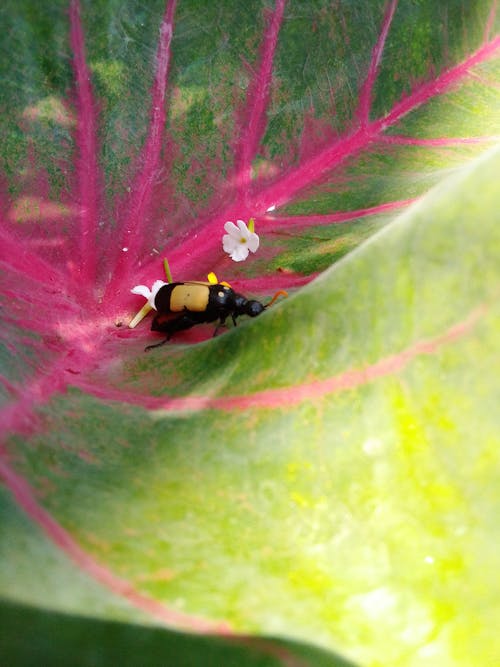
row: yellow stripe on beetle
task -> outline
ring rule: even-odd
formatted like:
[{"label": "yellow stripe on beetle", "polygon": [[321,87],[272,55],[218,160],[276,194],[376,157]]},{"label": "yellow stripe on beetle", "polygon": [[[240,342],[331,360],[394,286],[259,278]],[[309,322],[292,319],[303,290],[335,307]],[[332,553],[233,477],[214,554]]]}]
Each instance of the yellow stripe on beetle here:
[{"label": "yellow stripe on beetle", "polygon": [[171,312],[180,312],[186,310],[193,312],[202,312],[206,311],[208,304],[210,291],[208,286],[202,283],[191,282],[178,285],[172,291],[170,299],[170,308]]}]

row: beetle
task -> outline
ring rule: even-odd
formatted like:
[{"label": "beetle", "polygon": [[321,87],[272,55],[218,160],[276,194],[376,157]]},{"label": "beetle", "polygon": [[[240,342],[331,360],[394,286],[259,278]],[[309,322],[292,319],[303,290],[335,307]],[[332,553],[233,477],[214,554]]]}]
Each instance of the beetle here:
[{"label": "beetle", "polygon": [[229,285],[222,283],[188,281],[167,283],[160,287],[154,298],[155,307],[157,311],[151,326],[151,330],[166,333],[166,338],[160,342],[146,347],[145,351],[161,346],[167,342],[174,333],[188,329],[198,324],[219,321],[214,331],[214,337],[221,326],[225,324],[226,319],[230,316],[235,326],[237,317],[244,315],[256,317],[272,304],[280,294],[287,295],[285,291],[279,290],[267,306],[256,300],[248,299],[244,296],[235,292]]}]

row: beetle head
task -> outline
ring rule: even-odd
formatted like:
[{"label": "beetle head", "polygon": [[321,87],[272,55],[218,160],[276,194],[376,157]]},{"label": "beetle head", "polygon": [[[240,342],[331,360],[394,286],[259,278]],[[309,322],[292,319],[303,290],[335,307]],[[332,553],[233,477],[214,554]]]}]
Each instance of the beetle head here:
[{"label": "beetle head", "polygon": [[263,312],[265,308],[263,304],[256,300],[248,300],[246,303],[245,310],[244,312],[251,317],[255,317]]},{"label": "beetle head", "polygon": [[243,295],[235,294],[235,314],[240,315],[247,315],[251,317],[254,317],[260,314],[264,311],[264,306],[259,301],[246,299]]}]

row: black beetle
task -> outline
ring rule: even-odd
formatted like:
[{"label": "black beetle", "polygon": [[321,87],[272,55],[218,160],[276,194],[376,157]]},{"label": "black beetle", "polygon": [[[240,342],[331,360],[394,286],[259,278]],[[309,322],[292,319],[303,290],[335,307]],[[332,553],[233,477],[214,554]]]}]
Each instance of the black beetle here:
[{"label": "black beetle", "polygon": [[237,317],[244,315],[255,317],[263,312],[281,294],[286,295],[285,291],[278,291],[269,304],[265,305],[256,300],[250,300],[234,291],[231,287],[223,283],[209,283],[193,281],[167,283],[160,287],[154,298],[154,304],[157,311],[152,323],[151,330],[166,333],[167,337],[161,342],[147,346],[146,351],[160,346],[166,343],[174,333],[191,328],[197,324],[213,322],[219,320],[214,332],[214,337],[223,324],[230,315],[235,326]]}]

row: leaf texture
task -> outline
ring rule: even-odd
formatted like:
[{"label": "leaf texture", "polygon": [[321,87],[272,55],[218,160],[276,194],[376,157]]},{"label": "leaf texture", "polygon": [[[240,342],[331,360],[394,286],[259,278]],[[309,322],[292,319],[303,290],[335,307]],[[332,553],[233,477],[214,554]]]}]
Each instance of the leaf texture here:
[{"label": "leaf texture", "polygon": [[[462,665],[499,658],[495,549],[498,467],[498,205],[498,46],[496,4],[449,2],[195,2],[56,2],[45,8],[27,0],[0,9],[6,27],[0,62],[6,84],[2,92],[1,268],[2,342],[0,474],[6,488],[1,528],[5,542],[0,591],[12,602],[67,613],[87,632],[79,615],[94,616],[96,624],[126,620],[138,638],[144,622],[210,635],[218,664],[224,664],[222,636],[251,660],[259,639],[240,640],[246,634],[293,638],[309,647],[269,639],[260,658],[270,664],[342,664],[340,655],[364,665]],[[265,301],[279,288],[291,295],[258,318],[212,339],[210,326],[193,329],[151,354],[142,351],[154,338],[146,322],[132,331],[125,326],[142,303],[129,289],[162,278],[162,258],[168,258],[175,280],[203,279],[211,269],[241,292]],[[225,221],[252,218],[262,241],[258,253],[237,266],[221,250]],[[37,624],[55,622],[50,616],[8,606],[6,616]],[[56,577],[65,581],[65,595],[52,595]],[[203,641],[186,639],[195,654],[204,654]],[[34,586],[29,564],[45,576]],[[23,543],[31,546],[16,565]]]}]

